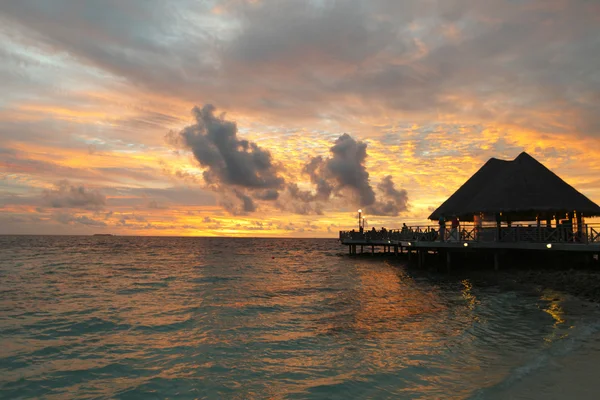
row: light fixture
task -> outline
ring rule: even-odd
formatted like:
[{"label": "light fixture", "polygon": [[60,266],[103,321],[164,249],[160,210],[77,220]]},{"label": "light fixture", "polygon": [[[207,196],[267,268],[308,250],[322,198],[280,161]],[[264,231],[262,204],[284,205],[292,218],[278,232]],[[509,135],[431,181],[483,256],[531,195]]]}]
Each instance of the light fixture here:
[{"label": "light fixture", "polygon": [[408,242],[408,246],[412,246],[412,243],[410,242]]},{"label": "light fixture", "polygon": [[468,247],[468,243],[464,242],[466,243],[463,243],[464,248],[465,247]]},{"label": "light fixture", "polygon": [[358,212],[361,213],[362,213],[362,209],[359,209]]},{"label": "light fixture", "polygon": [[552,247],[552,244],[550,243],[549,243],[545,246],[549,249],[553,248]]}]

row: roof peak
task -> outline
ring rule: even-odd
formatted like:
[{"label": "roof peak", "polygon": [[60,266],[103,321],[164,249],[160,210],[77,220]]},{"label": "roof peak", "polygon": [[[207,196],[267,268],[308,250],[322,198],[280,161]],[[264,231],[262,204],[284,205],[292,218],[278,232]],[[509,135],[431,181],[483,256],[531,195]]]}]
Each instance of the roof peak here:
[{"label": "roof peak", "polygon": [[527,152],[524,151],[522,152],[513,160],[516,161],[531,160],[535,161],[539,163],[536,159],[527,153]]},{"label": "roof peak", "polygon": [[515,161],[530,160],[534,160],[536,159],[527,153],[528,152],[523,151],[517,156],[513,159],[507,159],[492,157],[488,160],[488,162],[493,161],[500,161],[506,163],[510,163]]}]

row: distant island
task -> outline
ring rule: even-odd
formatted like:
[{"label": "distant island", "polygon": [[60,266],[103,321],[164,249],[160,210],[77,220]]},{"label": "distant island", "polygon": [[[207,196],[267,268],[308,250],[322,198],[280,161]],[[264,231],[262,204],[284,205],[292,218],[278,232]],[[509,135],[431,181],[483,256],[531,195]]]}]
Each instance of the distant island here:
[{"label": "distant island", "polygon": [[93,234],[93,236],[116,236],[113,234]]}]

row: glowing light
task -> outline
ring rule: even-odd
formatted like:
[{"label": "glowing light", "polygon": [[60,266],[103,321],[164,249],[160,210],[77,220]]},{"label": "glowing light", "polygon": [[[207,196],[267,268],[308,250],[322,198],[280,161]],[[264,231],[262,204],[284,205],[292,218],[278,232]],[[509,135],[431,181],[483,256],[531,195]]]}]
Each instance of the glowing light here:
[{"label": "glowing light", "polygon": [[468,247],[468,243],[465,242],[463,245],[464,247]]},{"label": "glowing light", "polygon": [[549,249],[551,249],[552,248],[552,244],[549,243],[545,246]]}]

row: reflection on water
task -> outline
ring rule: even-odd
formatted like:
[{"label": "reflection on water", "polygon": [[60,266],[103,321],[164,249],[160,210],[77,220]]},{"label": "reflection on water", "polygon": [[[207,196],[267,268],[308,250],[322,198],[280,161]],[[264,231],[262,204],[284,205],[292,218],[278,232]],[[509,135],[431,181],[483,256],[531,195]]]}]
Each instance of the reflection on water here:
[{"label": "reflection on water", "polygon": [[[564,311],[561,304],[565,301],[565,296],[562,294],[555,291],[545,290],[539,299],[543,302],[540,305],[540,309],[550,315],[553,319],[553,329],[545,335],[544,339],[547,344],[550,345],[557,339],[565,339],[568,335],[568,331],[561,325],[565,323],[564,315]],[[572,328],[574,326],[568,326],[568,328]]]},{"label": "reflection on water", "polygon": [[0,398],[129,397],[175,397],[185,395],[194,398],[333,398],[366,397],[389,398],[464,398],[505,381],[515,370],[574,332],[581,321],[565,311],[566,298],[558,293],[520,293],[478,286],[472,282],[407,270],[400,262],[346,257],[336,241],[302,240],[91,237],[0,237],[0,277],[3,282],[0,297]]}]

